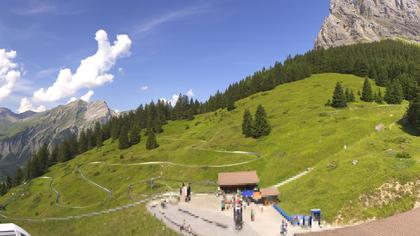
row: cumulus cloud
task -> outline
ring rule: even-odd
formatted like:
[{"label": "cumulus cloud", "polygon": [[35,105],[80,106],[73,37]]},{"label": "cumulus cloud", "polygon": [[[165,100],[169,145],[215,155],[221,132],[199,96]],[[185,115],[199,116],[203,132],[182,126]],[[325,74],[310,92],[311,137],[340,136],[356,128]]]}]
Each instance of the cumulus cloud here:
[{"label": "cumulus cloud", "polygon": [[19,69],[19,67],[13,60],[16,56],[16,51],[10,50],[12,51],[7,51],[4,49],[0,49],[0,100],[2,100],[8,97],[11,93],[16,83],[21,77],[21,73]]},{"label": "cumulus cloud", "polygon": [[[172,105],[170,106],[175,106],[180,96],[180,94],[173,94],[171,98],[167,100],[168,99],[163,98],[159,99],[165,102],[168,102]],[[184,94],[190,98],[194,96],[193,90],[191,89],[189,90]]]},{"label": "cumulus cloud", "polygon": [[94,94],[94,91],[90,90],[87,92],[87,93],[80,97],[80,99],[86,102],[89,102],[91,98]]},{"label": "cumulus cloud", "polygon": [[174,94],[170,100],[169,98],[169,103],[173,106],[175,106],[179,98],[179,94]]},{"label": "cumulus cloud", "polygon": [[21,101],[19,109],[18,107],[18,112],[21,113],[28,111],[41,112],[45,111],[46,109],[46,107],[41,105],[35,108],[32,103],[29,99],[25,97]]},{"label": "cumulus cloud", "polygon": [[132,42],[127,35],[117,35],[117,40],[111,44],[107,34],[103,29],[96,32],[95,40],[98,42],[98,49],[95,54],[82,60],[81,61],[80,65],[74,73],[69,68],[61,69],[55,82],[55,83],[46,89],[42,88],[36,91],[33,95],[33,100],[37,102],[53,102],[70,96],[76,93],[83,88],[91,88],[100,86],[113,81],[114,77],[113,75],[108,73],[116,63],[119,58],[129,55]]},{"label": "cumulus cloud", "polygon": [[193,97],[194,95],[193,90],[191,89],[187,91],[186,95],[189,97]]},{"label": "cumulus cloud", "polygon": [[[94,91],[90,90],[87,93],[80,97],[80,100],[82,100],[86,102],[90,102],[91,98],[94,94]],[[79,100],[75,97],[71,97],[67,102],[67,104],[68,104],[77,100]]]},{"label": "cumulus cloud", "polygon": [[72,97],[68,100],[67,104],[71,103],[77,100],[77,98],[76,97]]}]

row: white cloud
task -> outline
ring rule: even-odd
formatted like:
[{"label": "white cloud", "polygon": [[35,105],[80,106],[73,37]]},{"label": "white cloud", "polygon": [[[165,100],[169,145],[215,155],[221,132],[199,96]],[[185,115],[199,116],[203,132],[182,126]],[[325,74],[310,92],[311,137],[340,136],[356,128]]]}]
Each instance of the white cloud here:
[{"label": "white cloud", "polygon": [[41,78],[46,77],[50,77],[55,76],[53,75],[59,71],[59,68],[46,68],[48,69],[43,69],[37,72],[36,76]]},{"label": "white cloud", "polygon": [[186,95],[189,97],[193,97],[194,95],[193,90],[191,89],[187,91]]},{"label": "white cloud", "polygon": [[[164,102],[168,102],[173,106],[175,106],[179,98],[179,94],[175,94],[168,100],[167,100],[163,98],[160,99],[164,101]],[[193,90],[191,89],[189,90],[184,94],[190,98],[194,96]]]},{"label": "white cloud", "polygon": [[149,86],[145,85],[144,85],[139,88],[143,91],[145,91],[149,89]]},{"label": "white cloud", "polygon": [[91,98],[94,94],[94,91],[90,90],[86,93],[86,94],[80,97],[80,99],[86,102],[89,102]]},{"label": "white cloud", "polygon": [[67,104],[71,103],[77,100],[77,98],[76,97],[72,97],[68,100]]},{"label": "white cloud", "polygon": [[32,1],[27,1],[18,8],[14,8],[10,10],[13,14],[21,16],[25,16],[30,17],[28,16],[44,15],[48,14],[51,15],[72,15],[77,14],[83,12],[83,10],[74,8],[70,1],[62,1],[59,5],[52,2],[48,2],[37,0],[30,0]]},{"label": "white cloud", "polygon": [[29,99],[25,97],[21,101],[19,109],[18,107],[18,112],[21,113],[31,110],[30,111],[38,112],[42,112],[46,110],[46,107],[41,105],[36,108],[35,109],[32,103]]},{"label": "white cloud", "polygon": [[97,87],[109,82],[113,82],[114,76],[108,73],[116,63],[119,58],[130,55],[130,48],[132,43],[130,39],[127,35],[117,35],[117,39],[112,46],[109,41],[107,33],[103,30],[97,30],[95,39],[98,43],[98,49],[95,54],[82,60],[75,73],[73,73],[69,68],[61,69],[54,84],[47,89],[41,88],[33,94],[33,100],[37,102],[53,102],[70,96],[76,93],[83,88],[90,88]]},{"label": "white cloud", "polygon": [[189,7],[164,14],[156,18],[150,20],[141,24],[134,30],[133,35],[136,36],[146,33],[163,24],[169,22],[175,21],[181,18],[206,12],[208,10],[202,7]]},{"label": "white cloud", "polygon": [[53,13],[57,10],[55,6],[46,4],[37,4],[29,7],[23,8],[17,8],[12,10],[13,13],[19,15],[27,16],[43,14]]},{"label": "white cloud", "polygon": [[19,69],[19,67],[13,60],[16,56],[16,51],[10,50],[12,51],[7,51],[4,49],[0,49],[0,100],[2,100],[8,97],[11,93],[16,83],[21,77],[21,73]]},{"label": "white cloud", "polygon": [[169,98],[169,103],[173,106],[175,106],[179,98],[179,95],[178,94],[174,94],[170,100]]}]

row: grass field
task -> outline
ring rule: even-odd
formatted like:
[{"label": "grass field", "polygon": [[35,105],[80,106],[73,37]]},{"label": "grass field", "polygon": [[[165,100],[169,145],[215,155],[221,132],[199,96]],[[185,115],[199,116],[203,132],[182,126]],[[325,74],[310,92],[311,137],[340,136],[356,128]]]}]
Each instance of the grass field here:
[{"label": "grass field", "polygon": [[[357,202],[360,196],[373,191],[384,183],[397,179],[403,183],[419,177],[420,169],[418,162],[420,150],[420,138],[398,123],[406,109],[407,103],[400,105],[381,105],[357,101],[345,109],[337,110],[324,105],[331,95],[337,81],[341,81],[346,88],[352,88],[355,92],[362,87],[363,79],[351,75],[333,74],[319,74],[304,80],[278,86],[274,90],[253,95],[236,103],[236,109],[231,112],[225,110],[199,115],[192,121],[176,121],[164,126],[164,132],[158,135],[159,148],[150,152],[145,149],[145,138],[142,137],[141,143],[123,151],[119,150],[116,142],[106,141],[102,148],[89,151],[68,162],[53,166],[45,175],[54,179],[52,186],[60,193],[59,205],[56,204],[56,195],[50,188],[50,179],[37,178],[29,183],[13,189],[0,199],[0,204],[8,203],[6,209],[0,213],[9,217],[39,219],[54,217],[73,216],[120,206],[145,198],[145,194],[173,191],[184,181],[193,182],[193,191],[210,192],[216,190],[217,173],[222,171],[257,170],[263,187],[270,186],[297,174],[309,167],[315,168],[310,173],[299,179],[280,187],[281,206],[291,214],[307,214],[311,208],[321,208],[325,220],[332,222],[343,209],[352,209],[345,217],[352,219],[362,219],[370,217],[382,217],[412,207],[416,199],[412,196],[398,198],[389,209],[363,208],[363,204],[353,204],[358,207],[349,208],[352,202]],[[30,221],[19,219],[12,220],[36,235],[116,235],[160,235],[173,234],[156,219],[148,215],[143,205],[99,216],[63,221]],[[253,114],[260,103],[265,107],[272,126],[272,134],[257,140],[241,136],[241,122],[244,109],[250,109]],[[160,161],[199,166],[147,165],[133,165],[129,164]],[[87,178],[112,191],[112,199],[105,190],[94,186],[81,177],[80,169]],[[405,160],[396,159],[394,154],[402,150],[409,152],[413,158]],[[241,151],[256,152],[262,155],[260,159],[252,155],[236,154],[217,151]],[[215,166],[243,162],[248,163],[238,166],[214,168]],[[381,123],[386,128],[377,134],[374,127]],[[153,177],[159,177],[151,187],[149,179]],[[352,160],[359,160],[357,165],[352,164]]]}]

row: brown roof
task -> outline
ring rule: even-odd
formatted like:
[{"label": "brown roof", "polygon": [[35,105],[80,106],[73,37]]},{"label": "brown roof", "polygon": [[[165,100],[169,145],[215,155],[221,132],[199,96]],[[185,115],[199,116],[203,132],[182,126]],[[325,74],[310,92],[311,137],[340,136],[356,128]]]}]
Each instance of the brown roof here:
[{"label": "brown roof", "polygon": [[218,182],[219,186],[228,186],[247,185],[259,184],[259,179],[257,175],[256,171],[249,171],[245,172],[231,172],[219,173],[218,176]]},{"label": "brown roof", "polygon": [[279,192],[277,188],[263,188],[265,189],[260,189],[260,190],[262,197],[275,196],[279,195]]}]

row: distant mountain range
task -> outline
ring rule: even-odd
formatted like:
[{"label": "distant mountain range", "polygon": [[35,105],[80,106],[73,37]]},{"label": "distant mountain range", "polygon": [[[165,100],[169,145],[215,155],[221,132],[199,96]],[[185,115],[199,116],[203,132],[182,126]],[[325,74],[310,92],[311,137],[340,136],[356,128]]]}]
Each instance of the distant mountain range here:
[{"label": "distant mountain range", "polygon": [[77,133],[83,129],[91,127],[97,122],[104,123],[110,119],[116,113],[107,106],[105,101],[99,101],[87,103],[81,100],[78,100],[66,105],[62,105],[50,110],[39,113],[29,111],[19,114],[17,114],[6,108],[0,108],[0,175],[9,174],[13,174],[17,166],[21,165],[29,158],[31,153],[36,150],[45,143],[52,147],[59,143],[71,134]]},{"label": "distant mountain range", "polygon": [[420,0],[331,0],[330,5],[330,14],[325,20],[316,40],[315,48],[326,48],[357,43],[378,41],[387,38],[399,38],[411,41],[420,42]]}]

